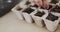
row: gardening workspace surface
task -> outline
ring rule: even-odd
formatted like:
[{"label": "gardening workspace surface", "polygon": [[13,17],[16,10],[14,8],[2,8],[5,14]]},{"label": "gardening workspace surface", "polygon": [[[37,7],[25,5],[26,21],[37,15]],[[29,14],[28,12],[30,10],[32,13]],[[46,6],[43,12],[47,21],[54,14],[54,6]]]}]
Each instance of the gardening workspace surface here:
[{"label": "gardening workspace surface", "polygon": [[[40,27],[35,24],[29,24],[24,21],[19,20],[16,15],[12,12],[9,13],[4,16],[0,18],[0,32],[51,32],[49,31],[45,28],[46,27],[42,28]],[[60,32],[60,25],[59,25],[57,30],[54,32]]]}]

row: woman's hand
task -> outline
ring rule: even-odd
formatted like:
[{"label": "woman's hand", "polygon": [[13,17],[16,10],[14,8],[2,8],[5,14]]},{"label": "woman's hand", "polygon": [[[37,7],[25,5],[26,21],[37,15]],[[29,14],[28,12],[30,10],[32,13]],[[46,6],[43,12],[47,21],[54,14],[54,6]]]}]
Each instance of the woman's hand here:
[{"label": "woman's hand", "polygon": [[41,6],[45,8],[46,9],[50,8],[49,7],[49,4],[47,0],[33,0],[33,2],[39,6]]}]

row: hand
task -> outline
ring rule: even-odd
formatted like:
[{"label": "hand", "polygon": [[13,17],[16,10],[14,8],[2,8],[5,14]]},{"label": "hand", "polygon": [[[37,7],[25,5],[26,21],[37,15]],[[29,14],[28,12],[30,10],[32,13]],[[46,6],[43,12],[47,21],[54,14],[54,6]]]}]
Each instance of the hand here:
[{"label": "hand", "polygon": [[49,4],[47,0],[33,0],[33,2],[39,6],[41,6],[47,9],[49,8]]}]

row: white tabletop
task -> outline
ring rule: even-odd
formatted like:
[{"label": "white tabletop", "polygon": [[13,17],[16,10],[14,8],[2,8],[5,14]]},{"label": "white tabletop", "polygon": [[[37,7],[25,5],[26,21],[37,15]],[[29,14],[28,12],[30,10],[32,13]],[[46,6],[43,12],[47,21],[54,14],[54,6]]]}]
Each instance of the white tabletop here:
[{"label": "white tabletop", "polygon": [[[0,32],[50,32],[45,28],[44,27],[42,28],[34,24],[29,24],[24,21],[19,20],[16,15],[12,12],[9,13],[4,16],[0,18]],[[57,28],[57,31],[55,32],[60,32],[60,25],[58,30]]]}]

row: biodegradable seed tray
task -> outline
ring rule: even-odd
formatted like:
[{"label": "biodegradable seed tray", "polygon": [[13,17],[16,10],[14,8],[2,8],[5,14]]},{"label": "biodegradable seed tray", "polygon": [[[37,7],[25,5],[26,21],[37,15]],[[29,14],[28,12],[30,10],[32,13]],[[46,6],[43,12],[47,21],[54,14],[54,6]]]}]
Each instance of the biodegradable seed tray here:
[{"label": "biodegradable seed tray", "polygon": [[59,16],[60,18],[60,5],[59,7],[60,4],[59,3],[55,4],[50,3],[49,6],[49,7],[50,8],[46,9],[42,7],[37,6],[35,3],[34,4],[32,0],[26,0],[19,3],[19,4],[15,6],[12,10],[17,16],[20,20],[23,20],[27,22],[28,23],[33,23],[33,19],[35,21],[36,25],[41,26],[39,27],[44,27],[42,26],[46,25],[46,28],[50,31],[55,31],[56,30],[60,20]]}]

